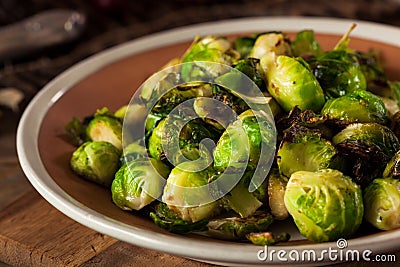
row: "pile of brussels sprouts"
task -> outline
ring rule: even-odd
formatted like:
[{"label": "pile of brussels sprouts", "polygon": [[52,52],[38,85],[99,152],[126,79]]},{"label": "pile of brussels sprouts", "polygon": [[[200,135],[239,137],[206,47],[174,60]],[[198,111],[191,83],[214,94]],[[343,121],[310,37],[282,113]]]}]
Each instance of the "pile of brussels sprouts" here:
[{"label": "pile of brussels sprouts", "polygon": [[[323,50],[311,30],[300,31],[291,39],[283,32],[269,32],[231,38],[216,36],[197,37],[185,53],[170,64],[190,62],[200,65],[204,62],[215,62],[228,65],[243,73],[253,81],[265,96],[264,100],[273,113],[274,125],[257,117],[239,95],[220,85],[200,82],[179,86],[162,96],[146,117],[139,119],[143,106],[160,84],[143,91],[139,102],[124,106],[114,112],[104,108],[81,120],[75,118],[65,127],[77,148],[70,160],[71,169],[82,177],[110,188],[113,202],[123,210],[144,212],[160,227],[174,233],[198,232],[219,238],[243,241],[248,240],[258,245],[267,245],[289,240],[289,233],[274,233],[270,231],[270,225],[283,220],[293,220],[302,235],[313,242],[329,241],[356,236],[361,225],[374,226],[378,231],[400,228],[400,82],[388,80],[378,51],[357,51],[350,48],[350,29],[332,50]],[[256,189],[250,192],[249,187],[260,157],[260,146],[273,140],[273,132],[276,128],[272,166],[264,180]],[[145,122],[145,142],[123,143],[122,132],[125,114],[133,108],[134,119]],[[208,185],[218,180],[221,173],[235,174],[240,168],[243,174],[237,184],[226,194],[214,201],[206,202],[220,188]],[[183,66],[179,71],[166,75],[159,83],[167,84],[194,75],[225,75],[214,69],[204,67],[201,72]],[[177,112],[174,124],[166,126],[166,118],[173,109],[188,99],[194,99],[192,111],[197,117],[185,123],[185,112]],[[202,162],[197,161],[202,155],[201,142],[206,138],[216,143],[206,167],[198,171],[189,171]],[[224,114],[208,102],[207,98],[219,100],[239,115],[223,124],[213,118]],[[173,139],[174,126],[181,130],[178,136],[179,154],[168,155],[162,143]],[[247,135],[250,147],[247,151],[241,144],[243,134]],[[201,187],[206,189],[190,193],[181,188]],[[204,199],[207,204],[196,205],[200,199]],[[249,160],[243,162],[245,153]],[[173,159],[173,164],[166,158]]]}]

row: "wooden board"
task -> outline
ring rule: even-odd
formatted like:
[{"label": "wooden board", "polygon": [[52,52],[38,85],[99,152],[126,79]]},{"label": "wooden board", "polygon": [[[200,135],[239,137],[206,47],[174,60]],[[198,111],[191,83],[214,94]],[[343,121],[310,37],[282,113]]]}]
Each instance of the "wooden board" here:
[{"label": "wooden board", "polygon": [[97,232],[86,227],[72,220],[54,208],[35,191],[30,190],[15,202],[0,212],[0,261],[15,266],[132,266],[154,266],[155,262],[157,266],[192,266],[201,267],[210,265],[193,261],[163,253],[133,246]]}]

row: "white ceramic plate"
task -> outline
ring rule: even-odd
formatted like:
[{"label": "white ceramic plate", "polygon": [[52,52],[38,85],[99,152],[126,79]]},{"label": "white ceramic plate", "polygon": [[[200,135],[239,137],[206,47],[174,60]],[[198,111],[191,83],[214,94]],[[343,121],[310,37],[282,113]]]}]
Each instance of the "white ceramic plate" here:
[{"label": "white ceramic plate", "polygon": [[[112,204],[107,191],[92,184],[75,177],[68,167],[68,158],[74,148],[63,140],[63,127],[73,116],[82,117],[102,106],[117,107],[128,102],[134,91],[147,77],[175,54],[180,55],[196,34],[231,35],[276,30],[295,32],[305,29],[312,29],[318,34],[317,39],[322,41],[324,47],[334,44],[348,29],[354,21],[359,25],[353,32],[351,46],[361,49],[376,46],[383,51],[388,63],[388,71],[391,76],[400,75],[400,66],[396,66],[400,59],[400,29],[394,27],[359,21],[325,18],[273,17],[247,18],[194,25],[151,35],[115,47],[98,54],[72,67],[53,80],[38,93],[26,109],[21,119],[17,135],[17,149],[22,168],[32,184],[44,198],[63,213],[80,223],[102,233],[132,244],[206,262],[228,265],[258,265],[262,264],[283,265],[289,263],[278,258],[278,254],[261,261],[258,256],[265,257],[260,247],[249,244],[222,241],[196,236],[182,236],[168,233],[153,226],[148,219],[121,211]],[[362,236],[347,241],[347,249],[357,250],[360,254],[367,249],[376,254],[400,249],[400,229]],[[333,263],[324,250],[338,249],[336,242],[313,244],[305,242],[290,242],[281,246],[269,247],[269,252],[273,249],[283,251],[280,256],[290,261],[289,253],[307,253],[312,250],[316,253],[317,261],[309,261],[300,259],[294,263],[301,265],[317,265]]]}]

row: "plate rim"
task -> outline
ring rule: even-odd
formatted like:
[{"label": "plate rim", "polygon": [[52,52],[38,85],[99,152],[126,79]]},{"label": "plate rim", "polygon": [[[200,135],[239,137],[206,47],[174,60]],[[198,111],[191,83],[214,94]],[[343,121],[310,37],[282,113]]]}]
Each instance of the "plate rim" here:
[{"label": "plate rim", "polygon": [[[38,145],[38,137],[42,122],[50,108],[74,85],[87,76],[112,63],[132,55],[164,46],[192,40],[196,34],[215,34],[224,35],[247,32],[253,32],[270,30],[295,31],[311,28],[317,33],[328,34],[342,34],[347,31],[352,23],[357,23],[357,28],[352,32],[352,36],[379,42],[399,47],[400,41],[400,28],[394,26],[361,20],[323,17],[298,17],[276,16],[274,17],[248,17],[195,24],[176,28],[144,36],[110,48],[89,57],[75,64],[54,78],[35,95],[26,108],[22,115],[18,126],[16,139],[17,153],[23,171],[34,188],[53,206],[70,218],[86,226],[104,234],[135,245],[172,254],[183,257],[220,264],[250,264],[254,265],[270,263],[278,265],[288,263],[275,260],[270,262],[259,261],[256,254],[261,248],[253,245],[233,244],[221,244],[208,240],[195,240],[197,245],[193,246],[193,240],[179,235],[161,234],[143,230],[133,226],[124,224],[107,217],[83,205],[71,197],[55,183],[47,172],[41,160]],[[376,236],[379,241],[392,244],[400,238],[400,229]],[[369,239],[368,236],[348,240],[348,248],[357,249],[362,248]],[[310,245],[314,250],[321,251],[330,245],[334,247],[336,243],[331,242]],[[382,245],[373,252],[383,252],[389,249],[389,245]],[[295,246],[296,250],[309,249],[310,244]],[[294,246],[276,246],[280,249],[289,250]],[[239,248],[242,254],[228,252]],[[370,33],[380,32],[379,37]],[[396,248],[400,248],[400,243]]]}]

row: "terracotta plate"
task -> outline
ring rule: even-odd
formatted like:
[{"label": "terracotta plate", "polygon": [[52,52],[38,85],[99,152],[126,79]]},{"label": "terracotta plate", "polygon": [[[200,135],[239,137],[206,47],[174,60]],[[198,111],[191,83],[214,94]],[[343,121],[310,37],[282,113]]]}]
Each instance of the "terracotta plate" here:
[{"label": "terracotta plate", "polygon": [[[319,18],[273,17],[269,18],[248,18],[195,25],[147,36],[102,52],[72,67],[52,81],[38,93],[27,108],[20,122],[17,137],[17,148],[22,167],[27,177],[39,193],[59,210],[78,222],[105,234],[133,244],[197,260],[227,265],[286,264],[276,257],[259,260],[261,246],[223,241],[194,235],[182,236],[168,233],[157,227],[147,218],[138,213],[134,214],[122,211],[113,204],[108,190],[77,177],[69,168],[69,159],[74,147],[65,141],[64,125],[74,116],[81,118],[104,106],[114,109],[128,103],[135,91],[147,77],[164,65],[169,59],[182,54],[197,34],[233,35],[274,30],[280,30],[293,33],[304,29],[314,29],[317,39],[325,49],[332,48],[342,34],[346,32],[353,22],[359,24],[352,34],[351,47],[357,49],[366,51],[370,48],[375,48],[383,52],[389,78],[400,80],[400,29],[388,26],[359,21]],[[375,253],[382,253],[400,248],[400,229],[370,234],[347,240],[347,249],[363,251],[368,249]],[[294,249],[300,253],[312,249],[320,256],[315,263],[299,259],[298,264],[327,264],[332,263],[327,254],[320,254],[328,248],[338,249],[336,242],[314,244],[298,241],[301,237],[292,226],[293,241],[273,248],[288,253]]]}]

